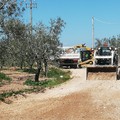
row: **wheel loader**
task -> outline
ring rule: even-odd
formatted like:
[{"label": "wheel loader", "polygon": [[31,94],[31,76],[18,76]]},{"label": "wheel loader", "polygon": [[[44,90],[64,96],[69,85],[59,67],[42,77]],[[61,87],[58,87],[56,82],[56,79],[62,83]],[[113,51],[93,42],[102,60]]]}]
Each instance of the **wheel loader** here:
[{"label": "wheel loader", "polygon": [[117,80],[118,70],[118,56],[117,49],[113,47],[104,46],[102,47],[97,48],[99,49],[94,50],[93,63],[93,65],[87,67],[86,70],[86,79],[89,80]]}]

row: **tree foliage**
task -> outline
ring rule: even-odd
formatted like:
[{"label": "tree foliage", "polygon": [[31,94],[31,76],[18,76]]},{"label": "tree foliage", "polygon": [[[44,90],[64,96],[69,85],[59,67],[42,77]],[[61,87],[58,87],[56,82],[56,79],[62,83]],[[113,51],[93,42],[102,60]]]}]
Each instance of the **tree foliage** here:
[{"label": "tree foliage", "polygon": [[58,18],[54,20],[51,20],[50,25],[50,27],[48,26],[43,25],[45,24],[39,23],[35,29],[36,33],[35,31],[35,36],[36,36],[34,40],[34,42],[32,42],[33,52],[35,56],[35,61],[37,64],[37,69],[38,67],[37,72],[35,78],[35,79],[37,82],[39,77],[40,71],[44,68],[42,67],[44,64],[45,74],[47,77],[48,66],[48,62],[52,59],[50,59],[52,55],[54,58],[54,59],[58,56],[59,52],[59,49],[58,48],[61,44],[59,40],[59,37],[62,31],[62,26],[63,28],[65,24],[64,21],[60,18]]},{"label": "tree foliage", "polygon": [[62,45],[59,39],[60,35],[65,24],[63,20],[60,18],[55,19],[50,21],[50,26],[46,26],[42,23],[40,23],[33,27],[33,33],[31,36],[31,32],[30,25],[25,25],[24,22],[23,22],[18,19],[12,18],[7,21],[6,21],[3,29],[4,31],[5,37],[3,37],[1,42],[0,43],[0,47],[3,49],[0,49],[1,55],[0,61],[1,67],[6,65],[13,66],[17,66],[21,68],[22,70],[23,66],[26,66],[30,68],[35,64],[37,65],[37,69],[35,77],[35,80],[38,81],[41,70],[45,69],[45,74],[47,77],[48,66],[48,62],[52,61],[51,60],[51,55],[55,60],[59,54],[59,49],[58,47]]},{"label": "tree foliage", "polygon": [[108,46],[117,48],[118,49],[118,53],[120,57],[120,35],[116,35],[118,36],[114,36],[110,38],[96,39],[95,47],[97,48],[101,46],[103,46],[104,43],[107,43],[108,45]]},{"label": "tree foliage", "polygon": [[24,3],[23,5],[23,0],[1,0],[0,3],[0,32],[3,33],[4,33],[4,30],[5,22],[12,18],[16,18],[17,16],[17,18],[21,16],[23,11],[25,10]]}]

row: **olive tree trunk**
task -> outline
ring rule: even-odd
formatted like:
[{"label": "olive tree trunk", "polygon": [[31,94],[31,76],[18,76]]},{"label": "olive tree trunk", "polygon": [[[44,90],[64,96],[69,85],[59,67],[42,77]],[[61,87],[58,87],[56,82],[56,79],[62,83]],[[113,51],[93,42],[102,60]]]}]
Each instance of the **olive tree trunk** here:
[{"label": "olive tree trunk", "polygon": [[41,64],[42,63],[38,64],[37,70],[35,76],[35,82],[39,82],[39,78],[42,67]]},{"label": "olive tree trunk", "polygon": [[46,59],[44,60],[45,70],[45,77],[47,77],[48,69],[48,63]]}]

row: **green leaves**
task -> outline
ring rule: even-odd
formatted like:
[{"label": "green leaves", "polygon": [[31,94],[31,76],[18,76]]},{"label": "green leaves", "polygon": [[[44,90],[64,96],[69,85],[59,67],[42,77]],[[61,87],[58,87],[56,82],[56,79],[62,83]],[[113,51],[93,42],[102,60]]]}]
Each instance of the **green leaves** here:
[{"label": "green leaves", "polygon": [[5,83],[10,83],[10,82],[12,79],[3,73],[0,72],[0,86],[1,86]]},{"label": "green leaves", "polygon": [[7,19],[9,17],[16,17],[20,15],[22,11],[24,11],[25,8],[24,7],[22,3],[21,5],[22,0],[16,1],[18,0],[1,0],[0,3],[0,10],[1,14],[3,14],[5,19]]}]

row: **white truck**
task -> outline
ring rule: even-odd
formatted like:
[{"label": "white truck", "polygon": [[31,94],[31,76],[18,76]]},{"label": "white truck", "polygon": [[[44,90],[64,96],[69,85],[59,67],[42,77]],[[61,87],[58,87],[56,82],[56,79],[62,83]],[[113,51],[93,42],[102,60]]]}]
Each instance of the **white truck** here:
[{"label": "white truck", "polygon": [[65,67],[63,66],[73,68],[77,68],[78,64],[78,60],[80,59],[80,53],[79,49],[77,49],[73,47],[63,47],[62,50],[62,52],[59,58],[59,66],[61,67]]}]

